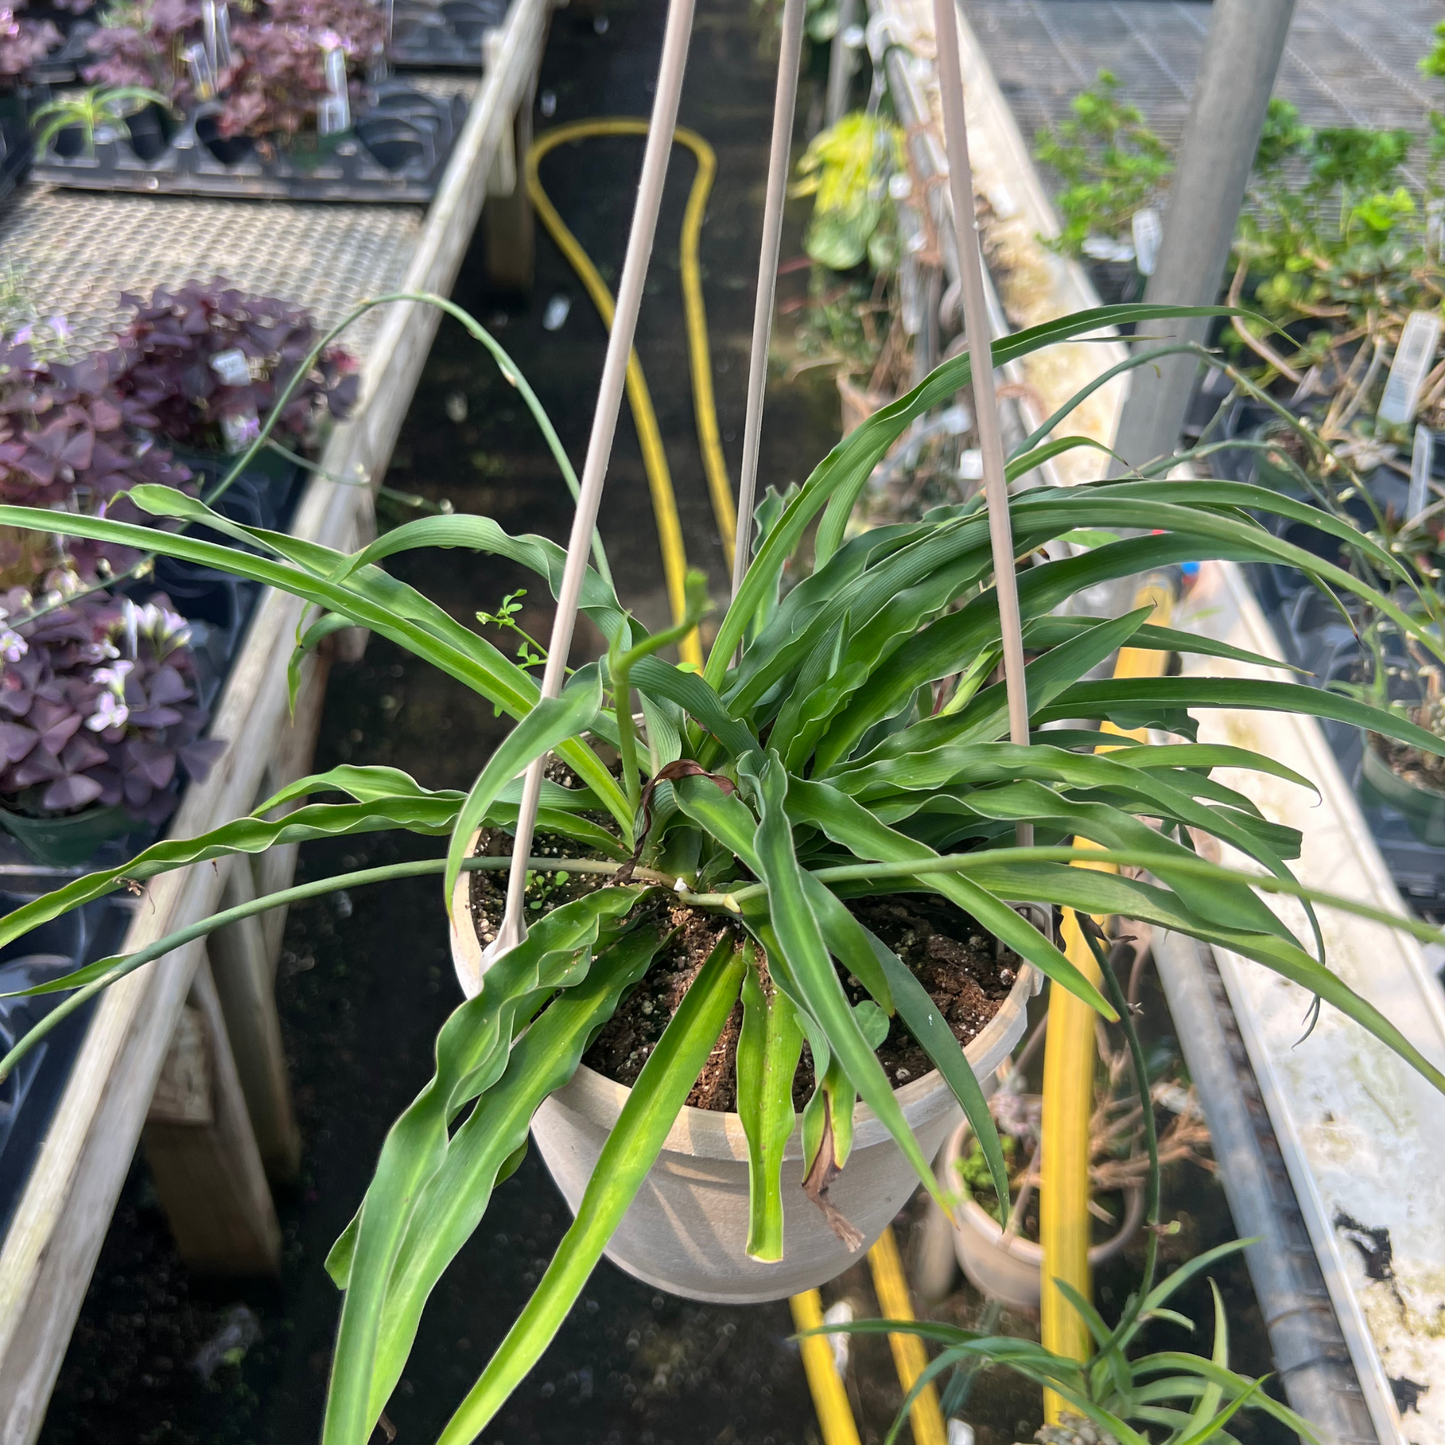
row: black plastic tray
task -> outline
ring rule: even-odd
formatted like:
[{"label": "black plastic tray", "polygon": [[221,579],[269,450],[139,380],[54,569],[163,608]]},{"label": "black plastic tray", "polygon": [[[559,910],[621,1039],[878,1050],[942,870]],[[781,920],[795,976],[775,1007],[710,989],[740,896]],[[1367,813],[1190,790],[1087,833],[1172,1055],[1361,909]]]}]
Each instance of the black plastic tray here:
[{"label": "black plastic tray", "polygon": [[[0,1237],[8,1227],[79,1052],[94,1006],[94,1000],[76,1011],[23,1059],[0,1087]],[[43,925],[0,951],[0,990],[9,991],[51,981],[119,950],[136,905],[123,896],[100,899]],[[6,1050],[66,996],[54,994],[25,998],[0,999],[0,1050]],[[0,896],[0,914],[9,913],[35,895],[63,882],[61,878],[8,876]]]},{"label": "black plastic tray", "polygon": [[[30,68],[30,75],[35,82],[47,85],[61,85],[83,81],[82,69],[97,59],[88,48],[88,39],[100,28],[93,16],[79,17],[52,10],[44,16],[64,32],[63,43]],[[26,15],[36,16],[38,12],[31,8]]]},{"label": "black plastic tray", "polygon": [[[374,87],[369,104],[356,115],[353,130],[339,139],[334,149],[311,166],[278,148],[268,157],[247,138],[205,141],[215,119],[203,110],[187,119],[158,158],[142,160],[119,128],[98,129],[92,154],[85,154],[75,138],[64,131],[33,164],[36,179],[78,189],[234,198],[427,204],[433,197],[468,109],[464,96],[433,97],[395,80]],[[72,147],[82,153],[61,154]]]},{"label": "black plastic tray", "polygon": [[[1353,629],[1339,609],[1291,568],[1251,563],[1246,567],[1252,586],[1280,642],[1287,661],[1307,673],[1301,680],[1323,687],[1336,683],[1358,683],[1366,677],[1369,660]],[[1420,840],[1407,817],[1378,794],[1363,776],[1365,739],[1357,727],[1324,719],[1321,726],[1346,780],[1352,785],[1366,822],[1401,893],[1419,910],[1434,913],[1445,910],[1445,849]],[[1306,525],[1262,518],[1273,531],[1333,562],[1344,563],[1336,539]],[[1378,503],[1402,509],[1407,482],[1395,472],[1383,468],[1365,480]],[[1212,459],[1216,473],[1245,481],[1253,480],[1257,453],[1242,450],[1216,453]],[[1227,423],[1227,436],[1242,436],[1269,415],[1268,411],[1251,404],[1237,407]],[[1392,660],[1406,666],[1404,654]]]},{"label": "black plastic tray", "polygon": [[395,0],[392,35],[387,54],[392,63],[401,68],[448,68],[480,70],[484,63],[483,43],[487,32],[503,25],[506,11],[505,0]]},{"label": "black plastic tray", "polygon": [[24,180],[30,169],[33,153],[33,146],[28,123],[28,98],[21,92],[13,96],[14,104],[7,104],[13,97],[0,97],[0,206],[4,203],[13,190]]}]

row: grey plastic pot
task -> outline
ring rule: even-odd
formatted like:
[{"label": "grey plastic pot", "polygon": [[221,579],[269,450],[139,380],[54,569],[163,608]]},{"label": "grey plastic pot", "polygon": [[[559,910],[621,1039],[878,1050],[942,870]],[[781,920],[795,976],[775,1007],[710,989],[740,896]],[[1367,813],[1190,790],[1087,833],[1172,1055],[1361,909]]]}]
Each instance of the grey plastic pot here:
[{"label": "grey plastic pot", "polygon": [[[970,1282],[982,1293],[1016,1309],[1038,1310],[1041,1304],[1043,1252],[1039,1244],[1015,1234],[1005,1240],[1002,1225],[966,1194],[955,1209],[953,1233],[956,1258]],[[1114,1237],[1089,1249],[1090,1268],[1096,1268],[1119,1253],[1137,1233],[1144,1216],[1144,1191],[1135,1187],[1125,1192],[1125,1217]],[[945,1189],[959,1189],[957,1166],[964,1157],[972,1134],[966,1121],[958,1125],[949,1138],[942,1155],[940,1177]]]},{"label": "grey plastic pot", "polygon": [[[748,1219],[748,1149],[738,1115],[685,1107],[605,1252],[614,1263],[645,1283],[683,1297],[714,1303],[748,1304],[782,1299],[830,1280],[856,1260],[800,1188],[804,1174],[800,1127],[796,1127],[783,1157],[784,1260],[763,1264],[745,1255]],[[570,1209],[576,1212],[601,1151],[630,1091],[582,1064],[568,1085],[544,1101],[532,1122],[533,1138]],[[885,1128],[866,1106],[858,1106],[853,1147],[847,1165],[830,1189],[830,1198],[871,1245],[917,1187],[916,1176]],[[979,1080],[988,1079],[1011,1052],[1024,1031],[1028,999],[1039,990],[1040,975],[1026,964],[999,1012],[965,1052]],[[942,1077],[932,1071],[895,1092],[925,1155],[931,1159],[962,1114]],[[457,977],[469,997],[480,989],[482,949],[469,908],[469,874],[462,874],[453,897],[452,950]]]},{"label": "grey plastic pot", "polygon": [[1405,816],[1408,827],[1419,841],[1433,847],[1445,846],[1445,792],[1430,786],[1414,782],[1399,775],[1377,749],[1373,739],[1366,735],[1362,759],[1361,793],[1365,801],[1374,801],[1370,793]]}]

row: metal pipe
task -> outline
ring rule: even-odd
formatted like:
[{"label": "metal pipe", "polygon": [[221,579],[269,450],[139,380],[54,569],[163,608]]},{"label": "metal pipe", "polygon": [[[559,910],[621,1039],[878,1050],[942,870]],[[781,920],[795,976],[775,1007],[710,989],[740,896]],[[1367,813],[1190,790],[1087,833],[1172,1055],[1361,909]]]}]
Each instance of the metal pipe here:
[{"label": "metal pipe", "polygon": [[785,0],[781,39],[749,367],[743,452],[740,476],[731,590],[736,597],[749,564],[761,427],[767,380],[767,363],[772,325],[784,203],[790,157],[806,0]]},{"label": "metal pipe", "polygon": [[[610,457],[657,221],[678,111],[695,0],[670,0],[651,122],[634,213],[601,380],[599,392],[552,630],[541,692],[544,699],[561,695],[588,555]],[[527,860],[532,841],[545,761],[539,758],[527,770],[517,824],[504,919],[495,939],[483,953],[484,968],[524,940],[526,933],[524,914]]]},{"label": "metal pipe", "polygon": [[837,28],[831,43],[825,101],[825,125],[831,126],[837,123],[846,113],[849,85],[854,67],[854,58],[846,37],[857,24],[860,12],[860,0],[839,0]]},{"label": "metal pipe", "polygon": [[[1238,1236],[1256,1240],[1243,1251],[1274,1355],[1274,1367],[1291,1407],[1311,1422],[1330,1445],[1378,1445],[1376,1434],[1250,1062],[1210,948],[1185,935],[1159,930],[1153,935],[1153,955],[1189,1074],[1197,1087],[1210,1133],[1213,1154]],[[1251,1373],[1263,1371],[1263,1362],[1249,1362]]]},{"label": "metal pipe", "polygon": [[[981,449],[1000,620],[1011,742],[1026,746],[1031,736],[1003,447],[997,409],[989,321],[969,159],[959,47],[954,0],[933,0],[939,84],[959,268],[963,315],[970,356],[975,404],[975,425]],[[1016,832],[1020,847],[1032,845],[1033,825],[1020,823]]]},{"label": "metal pipe", "polygon": [[[1217,301],[1246,187],[1263,128],[1269,99],[1285,46],[1295,0],[1215,0],[1206,44],[1164,219],[1163,237],[1156,267],[1146,286],[1145,301],[1155,304],[1197,306]],[[1120,422],[1116,448],[1131,469],[1175,450],[1199,368],[1193,356],[1166,357],[1154,368],[1135,369]],[[1208,318],[1149,323],[1150,345],[1161,339],[1204,341]]]}]

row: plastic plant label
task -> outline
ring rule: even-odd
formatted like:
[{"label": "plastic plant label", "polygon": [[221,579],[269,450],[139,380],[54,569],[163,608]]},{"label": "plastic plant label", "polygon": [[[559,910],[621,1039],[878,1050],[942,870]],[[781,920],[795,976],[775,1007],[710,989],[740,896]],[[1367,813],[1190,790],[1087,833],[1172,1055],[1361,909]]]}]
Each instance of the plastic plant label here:
[{"label": "plastic plant label", "polygon": [[344,97],[327,96],[319,100],[317,108],[317,133],[323,136],[339,134],[350,128],[349,104]]},{"label": "plastic plant label", "polygon": [[1436,353],[1441,331],[1441,316],[1435,312],[1414,311],[1410,314],[1404,326],[1377,414],[1377,420],[1395,425],[1407,425],[1413,418],[1418,404],[1421,387]]},{"label": "plastic plant label", "polygon": [[1434,432],[1422,425],[1416,427],[1411,464],[1411,476],[1407,501],[1407,521],[1413,521],[1429,504],[1429,484],[1432,472],[1434,444]]},{"label": "plastic plant label", "polygon": [[220,427],[227,454],[236,455],[247,449],[258,438],[260,431],[260,423],[256,410],[252,409],[244,413],[236,415],[225,415],[220,418]]},{"label": "plastic plant label", "polygon": [[1018,206],[1011,193],[1003,183],[997,183],[988,189],[986,197],[996,216],[1001,220],[1008,220],[1018,213]]},{"label": "plastic plant label", "polygon": [[1145,276],[1151,276],[1155,271],[1162,239],[1162,223],[1159,211],[1153,207],[1146,207],[1134,212],[1131,223],[1136,262],[1139,272]]},{"label": "plastic plant label", "polygon": [[212,71],[217,75],[231,63],[228,7],[224,4],[217,4],[217,0],[203,0],[201,12],[202,16],[203,42]]},{"label": "plastic plant label", "polygon": [[204,44],[197,42],[187,48],[184,54],[193,90],[197,99],[202,102],[213,100],[216,94],[216,77]]},{"label": "plastic plant label", "polygon": [[210,365],[224,386],[247,386],[252,380],[248,362],[243,352],[238,347],[217,354],[210,359]]},{"label": "plastic plant label", "polygon": [[1084,255],[1093,260],[1107,262],[1126,262],[1133,261],[1136,255],[1134,247],[1130,242],[1117,240],[1099,235],[1089,235],[1082,243],[1081,248]]},{"label": "plastic plant label", "polygon": [[318,133],[324,135],[337,134],[350,128],[351,120],[346,74],[346,56],[338,46],[324,49],[323,68],[330,96],[318,106],[317,117]]}]

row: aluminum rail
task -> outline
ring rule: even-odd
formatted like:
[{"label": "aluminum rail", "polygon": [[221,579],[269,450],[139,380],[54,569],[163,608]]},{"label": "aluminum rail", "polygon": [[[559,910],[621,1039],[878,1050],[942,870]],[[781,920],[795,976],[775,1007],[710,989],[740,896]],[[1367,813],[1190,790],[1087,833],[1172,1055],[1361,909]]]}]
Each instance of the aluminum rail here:
[{"label": "aluminum rail", "polygon": [[1246,1263],[1261,1306],[1279,1380],[1293,1409],[1315,1424],[1329,1445],[1378,1445],[1376,1435],[1315,1252],[1236,1019],[1211,949],[1187,935],[1155,930],[1151,949],[1172,1017],[1189,1023],[1177,1031],[1183,1056],[1202,1103],[1221,1182],[1238,1235],[1256,1240],[1245,1251]]},{"label": "aluminum rail", "polygon": [[[202,952],[194,947],[174,953],[120,982],[101,997],[77,1061],[0,1251],[0,1445],[28,1445],[37,1438],[50,1394],[148,1111],[170,1040],[200,967]],[[443,182],[405,261],[402,289],[445,293],[451,288],[480,214],[495,159],[510,138],[512,116],[539,62],[551,0],[514,0]],[[206,782],[188,789],[171,829],[175,836],[193,835],[250,810],[262,794],[271,754],[284,750],[290,731],[286,669],[304,604],[289,595],[267,590],[258,604],[245,642],[215,710],[213,732],[233,741]],[[439,319],[434,308],[406,303],[390,310],[366,348],[361,405],[354,420],[338,428],[320,461],[326,474],[378,483],[406,413]],[[214,912],[225,879],[222,871],[204,864],[153,879],[124,946],[128,952]],[[316,478],[306,488],[292,533],[334,547],[352,547],[371,530],[371,490]],[[318,660],[309,659],[306,686],[314,687]]]}]

